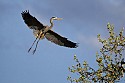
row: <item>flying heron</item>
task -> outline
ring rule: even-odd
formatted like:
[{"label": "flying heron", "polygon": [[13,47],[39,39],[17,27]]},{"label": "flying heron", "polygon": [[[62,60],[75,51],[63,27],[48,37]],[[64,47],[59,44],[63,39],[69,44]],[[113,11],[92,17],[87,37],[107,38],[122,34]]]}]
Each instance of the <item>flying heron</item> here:
[{"label": "flying heron", "polygon": [[30,47],[28,51],[29,53],[32,48],[35,42],[36,42],[36,45],[34,50],[33,53],[34,54],[36,50],[38,43],[41,39],[44,39],[44,37],[48,40],[58,45],[68,47],[70,48],[74,48],[78,47],[78,44],[71,41],[64,37],[63,37],[51,30],[54,24],[53,25],[53,20],[62,20],[62,18],[52,17],[50,20],[50,24],[52,25],[48,26],[45,26],[41,23],[34,17],[31,15],[30,16],[29,10],[25,10],[27,11],[24,11],[20,14],[22,14],[22,17],[27,26],[31,29],[33,29],[33,33],[36,38],[33,43],[31,47]]}]

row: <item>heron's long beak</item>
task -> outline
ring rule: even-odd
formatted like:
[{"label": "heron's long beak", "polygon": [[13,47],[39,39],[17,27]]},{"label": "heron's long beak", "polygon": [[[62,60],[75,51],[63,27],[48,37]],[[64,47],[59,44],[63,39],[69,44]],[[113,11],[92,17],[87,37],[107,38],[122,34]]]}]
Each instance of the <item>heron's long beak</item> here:
[{"label": "heron's long beak", "polygon": [[62,20],[64,18],[57,18],[57,20]]}]

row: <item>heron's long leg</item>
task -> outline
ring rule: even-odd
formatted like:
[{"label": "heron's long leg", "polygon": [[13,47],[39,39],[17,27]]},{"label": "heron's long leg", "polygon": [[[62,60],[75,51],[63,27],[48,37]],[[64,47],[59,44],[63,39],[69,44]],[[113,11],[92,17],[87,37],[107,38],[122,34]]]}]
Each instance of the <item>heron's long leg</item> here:
[{"label": "heron's long leg", "polygon": [[43,33],[41,35],[40,33],[40,38],[38,40],[36,44],[36,46],[33,52],[33,54],[34,54],[36,50],[41,37],[42,37]]},{"label": "heron's long leg", "polygon": [[34,44],[38,38],[37,36],[33,43],[31,47],[30,47],[28,51],[29,53],[32,48]]},{"label": "heron's long leg", "polygon": [[34,44],[38,38],[40,33],[39,33],[34,41],[32,45],[29,49],[28,51],[29,53],[32,48]]},{"label": "heron's long leg", "polygon": [[38,42],[41,40],[39,39],[36,44],[36,46],[33,52],[33,54],[34,54],[37,48],[38,44]]}]

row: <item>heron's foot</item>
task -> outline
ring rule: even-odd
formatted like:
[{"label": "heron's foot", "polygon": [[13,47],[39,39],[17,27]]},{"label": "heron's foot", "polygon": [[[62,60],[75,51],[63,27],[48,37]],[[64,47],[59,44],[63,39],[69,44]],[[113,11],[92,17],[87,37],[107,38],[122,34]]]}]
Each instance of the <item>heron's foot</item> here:
[{"label": "heron's foot", "polygon": [[35,50],[37,49],[33,50],[33,54],[37,51]]},{"label": "heron's foot", "polygon": [[31,48],[29,48],[28,53],[30,52]]}]

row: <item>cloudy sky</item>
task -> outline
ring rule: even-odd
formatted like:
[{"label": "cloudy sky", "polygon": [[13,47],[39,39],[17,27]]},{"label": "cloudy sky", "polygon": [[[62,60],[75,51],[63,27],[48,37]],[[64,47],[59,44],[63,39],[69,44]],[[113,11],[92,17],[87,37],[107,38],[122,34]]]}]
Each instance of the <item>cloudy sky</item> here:
[{"label": "cloudy sky", "polygon": [[[101,45],[97,40],[97,34],[101,34],[103,38],[106,38],[108,34],[106,27],[107,23],[109,22],[112,24],[114,24],[116,33],[119,32],[122,27],[125,27],[125,0],[26,0],[0,0],[0,25],[1,23],[0,30],[0,83],[69,83],[66,79],[68,75],[72,74],[68,71],[68,67],[76,63],[73,60],[73,56],[76,54],[80,61],[87,60],[90,65],[94,67],[96,63],[94,59],[95,59],[95,55],[97,51],[99,51]],[[37,50],[35,54],[33,56],[31,51],[30,53],[27,52],[35,38],[32,33],[32,29],[31,31],[24,23],[21,16],[21,12],[25,10],[29,10],[32,15],[34,16],[41,22],[45,25],[50,25],[49,20],[52,16],[56,16],[64,19],[60,21],[54,21],[55,26],[54,24],[53,30],[61,35],[66,37],[75,42],[79,42],[79,47],[75,49],[72,49],[59,46],[54,44],[50,42],[45,39],[39,42],[39,45]]]}]

